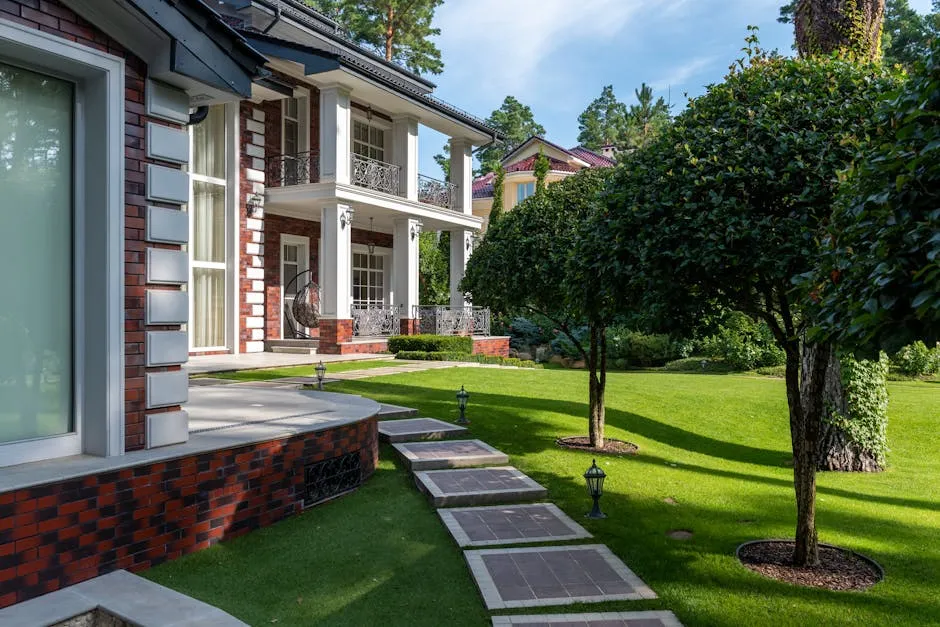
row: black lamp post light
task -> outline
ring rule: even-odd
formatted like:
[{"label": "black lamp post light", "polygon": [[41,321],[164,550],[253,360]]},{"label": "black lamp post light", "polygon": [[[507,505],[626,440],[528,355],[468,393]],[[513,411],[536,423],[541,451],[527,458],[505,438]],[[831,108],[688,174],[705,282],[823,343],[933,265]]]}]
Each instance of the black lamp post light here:
[{"label": "black lamp post light", "polygon": [[326,371],[326,367],[322,360],[316,365],[315,369],[317,380],[318,390],[321,391],[323,390],[323,383]]},{"label": "black lamp post light", "polygon": [[464,425],[469,424],[469,421],[466,417],[465,413],[467,405],[467,402],[470,396],[462,384],[461,388],[456,395],[458,406],[459,416],[455,424]]},{"label": "black lamp post light", "polygon": [[599,500],[603,493],[603,486],[606,474],[601,468],[596,465],[596,460],[592,460],[592,465],[584,474],[590,496],[593,500],[593,506],[590,512],[586,516],[593,519],[602,519],[608,517],[600,509],[599,504]]}]

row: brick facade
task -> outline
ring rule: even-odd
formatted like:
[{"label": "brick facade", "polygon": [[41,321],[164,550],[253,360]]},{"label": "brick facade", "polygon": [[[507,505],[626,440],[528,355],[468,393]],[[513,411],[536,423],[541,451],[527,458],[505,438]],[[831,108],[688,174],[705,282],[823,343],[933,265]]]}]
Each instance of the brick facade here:
[{"label": "brick facade", "polygon": [[278,440],[190,456],[0,494],[0,608],[118,569],[139,571],[300,513],[304,494],[304,465],[358,450],[364,479],[375,471],[378,456],[377,421],[373,418],[353,424]]},{"label": "brick facade", "polygon": [[509,337],[503,336],[492,336],[494,337],[474,338],[473,342],[472,353],[493,356],[509,357]]},{"label": "brick facade", "polygon": [[146,411],[145,378],[147,373],[175,370],[179,367],[145,367],[146,331],[179,330],[178,326],[145,326],[145,289],[180,289],[175,287],[146,285],[146,248],[163,248],[179,250],[179,246],[149,243],[145,239],[147,206],[180,207],[146,200],[147,164],[154,163],[169,167],[180,167],[174,164],[155,161],[146,156],[146,129],[149,122],[180,128],[169,123],[146,116],[145,99],[147,68],[145,63],[99,29],[55,0],[3,0],[0,4],[0,19],[36,29],[124,59],[125,63],[125,160],[124,165],[125,187],[125,240],[124,245],[125,295],[124,342],[125,364],[125,446],[128,451],[145,448],[146,414],[180,410],[178,406]]}]

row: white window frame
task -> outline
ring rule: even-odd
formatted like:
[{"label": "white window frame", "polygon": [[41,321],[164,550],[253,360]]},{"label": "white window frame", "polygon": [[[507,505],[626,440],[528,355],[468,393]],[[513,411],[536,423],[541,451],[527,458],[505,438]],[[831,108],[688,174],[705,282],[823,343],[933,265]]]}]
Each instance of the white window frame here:
[{"label": "white window frame", "polygon": [[306,253],[302,265],[298,259],[298,268],[303,267],[301,271],[310,269],[310,260],[311,254],[309,237],[289,234],[281,234],[280,239],[279,264],[279,286],[281,307],[279,312],[281,329],[280,333],[281,339],[284,339],[284,324],[283,324],[285,309],[284,289],[286,285],[285,281],[288,281],[294,277],[287,279],[284,273],[284,245],[303,246]]},{"label": "white window frame", "polygon": [[73,372],[73,414],[74,432],[64,435],[0,444],[0,467],[83,453],[101,456],[116,456],[124,453],[124,157],[124,60],[74,42],[0,19],[0,57],[6,62],[39,72],[75,81],[73,221],[74,255],[73,296],[74,325]]},{"label": "white window frame", "polygon": [[[373,255],[383,257],[383,306],[389,306],[391,303],[391,280],[392,248],[375,246]],[[354,263],[354,254],[369,254],[369,250],[367,245],[359,244],[352,244],[350,255],[350,283],[351,305],[357,306],[354,296],[354,289],[355,271],[357,268]]]},{"label": "white window frame", "polygon": [[[515,205],[517,205],[524,200],[534,195],[535,191],[536,182],[532,181],[527,182],[521,182],[516,184],[516,198]],[[520,199],[520,192],[525,187],[527,194]]]},{"label": "white window frame", "polygon": [[[298,99],[298,118],[289,118],[297,122],[298,127],[298,147],[297,154],[309,152],[310,148],[310,94],[308,89],[301,87],[294,87],[293,98]],[[287,109],[286,105],[287,99],[282,102],[281,113],[281,155],[285,157],[285,140],[286,134],[285,129],[287,117],[286,113]]]},{"label": "white window frame", "polygon": [[[355,152],[355,143],[363,144],[370,148],[378,149],[382,149],[382,158],[377,160],[385,163],[389,163],[390,150],[391,126],[383,121],[369,120],[361,115],[353,114],[350,129],[350,155],[362,156]],[[363,125],[369,129],[374,128],[383,132],[381,145],[371,143],[371,137],[365,143],[355,139],[355,126],[357,123]]]}]

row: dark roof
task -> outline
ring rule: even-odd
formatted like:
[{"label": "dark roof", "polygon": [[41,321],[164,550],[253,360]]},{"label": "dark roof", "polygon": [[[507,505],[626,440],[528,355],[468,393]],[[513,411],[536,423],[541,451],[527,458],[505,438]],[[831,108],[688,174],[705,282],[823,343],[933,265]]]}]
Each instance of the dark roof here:
[{"label": "dark roof", "polygon": [[[532,155],[521,161],[506,166],[505,171],[508,173],[522,171],[534,171],[535,165],[538,155]],[[575,172],[579,170],[566,162],[550,156],[546,156],[550,166],[550,171],[571,172]]]},{"label": "dark roof", "polygon": [[567,151],[591,165],[591,167],[611,167],[615,165],[615,162],[611,159],[607,157],[581,146],[577,146]]},{"label": "dark roof", "polygon": [[386,85],[400,94],[461,122],[487,135],[499,137],[498,131],[479,118],[446,103],[426,93],[409,87],[401,81],[389,76],[387,72],[375,72],[373,67],[339,51],[326,51],[310,46],[249,30],[241,30],[242,35],[254,46],[264,54],[292,60],[304,64],[306,74],[312,74],[329,71],[341,67]]},{"label": "dark roof", "polygon": [[519,152],[524,149],[527,145],[536,140],[541,142],[566,154],[571,154],[568,150],[561,146],[545,139],[544,137],[537,135],[532,135],[503,157],[502,162],[503,164],[510,162],[513,157]]}]

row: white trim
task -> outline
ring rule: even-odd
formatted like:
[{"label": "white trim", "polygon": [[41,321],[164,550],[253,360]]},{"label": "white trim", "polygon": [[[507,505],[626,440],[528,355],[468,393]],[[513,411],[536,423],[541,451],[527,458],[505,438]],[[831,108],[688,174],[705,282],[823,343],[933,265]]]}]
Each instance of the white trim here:
[{"label": "white trim", "polygon": [[[297,153],[302,153],[310,151],[310,111],[311,107],[310,98],[310,90],[304,87],[296,86],[293,92],[293,98],[298,100],[298,115],[295,120],[298,126],[298,132]],[[285,156],[286,152],[284,145],[286,135],[285,131],[286,113],[286,103],[289,98],[284,98],[281,102],[281,141],[280,154]]]},{"label": "white trim", "polygon": [[285,246],[300,246],[305,253],[302,261],[299,257],[297,263],[298,269],[298,273],[309,270],[311,249],[310,251],[310,237],[281,233],[280,238],[279,265],[279,281],[280,301],[281,305],[279,313],[280,317],[280,333],[281,339],[284,339],[284,323],[285,305],[284,290],[285,286],[284,263],[284,250]]},{"label": "white trim", "polygon": [[[372,120],[369,120],[367,112],[364,112],[360,109],[351,103],[351,110],[353,119],[386,131],[390,131],[392,128],[392,123],[380,117],[373,116]],[[401,116],[417,120],[416,116],[408,115]],[[356,101],[357,105],[369,107],[369,105]]]},{"label": "white trim", "polygon": [[226,200],[226,263],[228,267],[226,275],[226,325],[225,340],[228,346],[218,350],[229,350],[234,354],[238,354],[240,349],[239,325],[240,307],[240,287],[239,272],[241,203],[240,192],[240,104],[236,103],[225,103],[226,131],[226,171],[227,175]]},{"label": "white trim", "polygon": [[[75,153],[75,225],[74,234],[76,262],[74,285],[75,325],[74,419],[76,427],[74,435],[0,445],[0,466],[18,464],[82,452],[93,455],[116,456],[124,453],[124,195],[124,60],[62,38],[0,19],[0,57],[45,73],[62,74],[76,81]],[[86,161],[93,161],[96,167],[84,168]],[[87,136],[98,141],[83,141]]]}]

